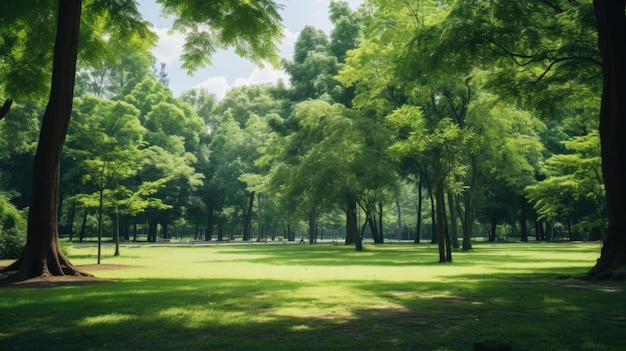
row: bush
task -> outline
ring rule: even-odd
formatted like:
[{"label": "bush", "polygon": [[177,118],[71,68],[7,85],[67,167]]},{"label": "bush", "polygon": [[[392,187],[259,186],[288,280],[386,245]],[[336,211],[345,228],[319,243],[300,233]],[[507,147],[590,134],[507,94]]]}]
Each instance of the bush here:
[{"label": "bush", "polygon": [[15,259],[19,258],[23,250],[25,244],[26,238],[26,234],[23,232],[13,228],[6,230],[0,228],[0,259]]},{"label": "bush", "polygon": [[0,259],[11,259],[18,258],[21,254],[26,241],[26,221],[22,213],[17,209],[5,198],[0,195]]}]

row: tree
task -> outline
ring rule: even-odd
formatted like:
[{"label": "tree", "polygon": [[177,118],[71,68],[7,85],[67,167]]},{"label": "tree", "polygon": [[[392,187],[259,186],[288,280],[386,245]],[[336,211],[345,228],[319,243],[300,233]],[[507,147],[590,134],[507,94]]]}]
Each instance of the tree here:
[{"label": "tree", "polygon": [[547,178],[527,188],[529,199],[533,202],[539,216],[548,220],[558,219],[566,223],[571,237],[572,231],[588,233],[598,229],[604,233],[606,226],[606,201],[602,175],[598,132],[594,131],[588,135],[573,138],[563,143],[571,153],[554,155],[546,160]]},{"label": "tree", "polygon": [[340,104],[331,104],[322,100],[309,100],[301,102],[294,106],[293,113],[286,121],[282,121],[282,126],[288,125],[290,129],[286,132],[276,124],[276,128],[262,149],[263,154],[257,163],[267,171],[265,185],[269,193],[275,197],[282,208],[291,213],[307,219],[309,224],[309,242],[314,243],[317,237],[318,220],[323,214],[339,208],[346,212],[346,244],[354,244],[358,251],[362,250],[362,231],[358,228],[357,218],[359,209],[365,211],[367,218],[366,225],[370,225],[374,238],[379,244],[382,240],[379,203],[383,202],[385,189],[391,188],[395,179],[394,167],[386,160],[385,151],[389,139],[387,131],[355,111],[346,108]]},{"label": "tree", "polygon": [[311,26],[305,26],[299,35],[294,46],[294,54],[293,61],[283,60],[283,66],[290,76],[291,87],[290,91],[293,100],[297,102],[303,101],[307,98],[325,99],[328,100],[333,98],[333,91],[338,86],[338,82],[332,77],[338,72],[338,65],[337,58],[330,53],[328,49],[328,38],[324,32]]},{"label": "tree", "polygon": [[[26,7],[19,1],[4,1],[2,5],[3,10],[0,14],[0,22],[2,29],[2,41],[0,45],[0,69],[0,120],[10,111],[14,101],[23,103],[30,102],[43,103],[48,90],[51,72],[49,68],[52,60],[52,53],[49,49],[49,43],[54,41],[54,27],[50,25],[50,19],[53,15],[55,9],[50,7],[50,3],[45,1],[34,1]],[[28,33],[37,33],[37,35],[28,35]]]},{"label": "tree", "polygon": [[57,222],[58,206],[58,190],[61,152],[69,124],[72,105],[82,0],[59,0],[57,23],[57,31],[55,43],[50,96],[43,119],[40,139],[34,161],[31,203],[29,211],[27,241],[21,258],[7,268],[6,271],[16,271],[15,280],[23,280],[38,276],[71,274],[78,275],[85,274],[73,266],[61,251],[58,242],[58,226]]},{"label": "tree", "polygon": [[[562,1],[529,3],[502,1],[491,2],[490,6],[477,6],[472,2],[457,2],[451,33],[456,33],[440,39],[456,41],[457,52],[466,64],[479,55],[483,64],[504,58],[512,64],[513,70],[503,70],[505,78],[499,83],[514,80],[522,84],[502,84],[509,91],[542,91],[542,94],[525,94],[524,103],[537,106],[543,111],[557,111],[589,94],[598,95],[601,81],[602,98],[599,122],[603,176],[605,185],[608,217],[608,228],[600,258],[594,267],[585,275],[589,278],[623,277],[626,264],[626,220],[623,216],[623,197],[626,193],[626,186],[623,181],[625,171],[621,165],[625,148],[623,134],[626,129],[624,124],[626,85],[626,69],[622,63],[626,57],[626,46],[621,35],[626,29],[625,1],[593,0],[595,1]],[[485,60],[484,53],[488,53],[492,60]],[[602,81],[598,74],[601,67]]]},{"label": "tree", "polygon": [[94,194],[79,197],[85,206],[95,208],[98,216],[98,251],[97,264],[101,259],[101,241],[103,233],[103,215],[107,208],[113,208],[114,237],[116,248],[115,256],[119,255],[119,216],[118,203],[121,183],[126,179],[136,174],[140,164],[141,151],[145,130],[139,123],[139,110],[129,104],[122,101],[115,102],[87,96],[82,99],[78,99],[75,104],[74,122],[70,130],[67,146],[72,156],[78,160],[78,167],[82,170],[83,182],[93,184],[97,190]]},{"label": "tree", "polygon": [[[14,279],[22,280],[43,275],[85,274],[73,266],[61,252],[58,242],[58,193],[61,153],[70,119],[79,45],[79,32],[83,2],[79,0],[58,0],[58,7],[49,102],[44,114],[39,144],[34,161],[31,204],[29,213],[27,243],[21,258],[5,270],[16,272]],[[282,32],[276,3],[268,0],[250,1],[214,1],[208,6],[198,3],[196,8],[187,1],[162,0],[165,10],[176,16],[175,28],[182,30],[190,28],[183,58],[189,70],[207,62],[209,55],[219,47],[234,45],[238,54],[260,61],[267,58],[276,60],[276,43]],[[141,20],[135,2],[112,2],[105,0],[93,0],[86,14],[108,14],[104,17],[114,24],[106,29],[121,29],[115,34],[145,32],[148,25]],[[46,18],[46,16],[30,16],[23,23],[30,23],[31,18]],[[208,27],[198,25],[198,23],[209,23]],[[11,5],[19,6],[15,0]],[[16,9],[10,13],[21,13]]]},{"label": "tree", "polygon": [[600,133],[603,177],[605,186],[608,216],[608,227],[600,258],[597,263],[587,274],[588,278],[626,277],[626,224],[624,196],[626,196],[625,169],[622,164],[626,150],[626,123],[626,64],[626,44],[623,39],[622,33],[626,32],[626,1],[593,0],[598,32],[598,45],[602,59],[603,87],[600,117]]},{"label": "tree", "polygon": [[154,45],[155,39],[150,38],[131,38],[126,42],[106,42],[106,55],[99,61],[91,64],[79,61],[76,88],[76,95],[81,96],[85,94],[91,94],[99,97],[120,99],[130,93],[131,89],[146,77],[151,75],[150,67],[154,65],[155,58],[147,51]]}]

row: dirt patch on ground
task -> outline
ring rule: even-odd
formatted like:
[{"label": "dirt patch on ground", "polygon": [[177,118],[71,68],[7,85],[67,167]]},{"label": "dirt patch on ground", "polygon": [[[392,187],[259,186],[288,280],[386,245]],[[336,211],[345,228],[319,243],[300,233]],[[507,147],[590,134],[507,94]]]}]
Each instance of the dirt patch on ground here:
[{"label": "dirt patch on ground", "polygon": [[88,272],[97,271],[101,271],[118,270],[127,269],[140,268],[141,266],[130,265],[108,264],[93,264],[89,265],[81,265],[75,266],[81,270]]},{"label": "dirt patch on ground", "polygon": [[[13,281],[9,273],[3,272],[2,271],[5,267],[0,266],[0,288],[42,288],[64,286],[69,286],[90,284],[110,282],[115,280],[100,278],[93,276],[70,275],[62,276],[42,276],[22,281]],[[138,266],[107,264],[102,264],[98,265],[87,265],[77,266],[78,269],[89,274],[93,274],[93,272],[102,271],[126,269],[136,268]]]}]

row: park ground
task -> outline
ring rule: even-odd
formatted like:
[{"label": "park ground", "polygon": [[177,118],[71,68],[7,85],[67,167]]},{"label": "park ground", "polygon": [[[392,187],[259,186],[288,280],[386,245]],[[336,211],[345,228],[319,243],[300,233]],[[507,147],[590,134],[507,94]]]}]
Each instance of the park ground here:
[{"label": "park ground", "polygon": [[[96,264],[97,247],[93,244],[73,245],[67,249],[72,262],[96,277],[87,281],[44,279],[0,287],[0,343],[2,350],[416,350],[451,351],[472,350],[474,343],[485,339],[509,342],[515,350],[626,350],[626,283],[585,281],[579,278],[593,265],[599,254],[600,243],[572,243],[478,243],[471,252],[454,252],[454,263],[439,264],[436,245],[399,243],[366,246],[365,252],[355,252],[353,247],[332,244],[306,245],[136,245],[122,246],[120,257],[112,257],[113,247],[105,244],[101,264]],[[0,261],[0,266],[7,265],[12,261]]]}]

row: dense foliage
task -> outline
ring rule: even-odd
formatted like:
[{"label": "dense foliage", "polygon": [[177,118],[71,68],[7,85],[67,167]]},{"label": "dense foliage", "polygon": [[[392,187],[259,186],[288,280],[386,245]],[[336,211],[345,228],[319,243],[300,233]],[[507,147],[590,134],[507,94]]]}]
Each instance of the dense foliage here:
[{"label": "dense foliage", "polygon": [[[601,80],[592,7],[589,1],[518,2],[500,1],[421,1],[368,0],[356,11],[343,2],[330,1],[330,18],[335,27],[330,34],[309,26],[298,35],[292,60],[283,60],[282,66],[291,78],[289,84],[235,87],[220,100],[202,90],[192,90],[176,98],[153,71],[154,60],[147,51],[151,44],[132,36],[105,44],[116,45],[118,55],[98,61],[81,60],[72,120],[64,153],[61,188],[61,234],[82,239],[98,235],[123,240],[168,240],[178,237],[188,240],[266,240],[281,237],[288,241],[306,235],[311,244],[320,239],[342,240],[360,250],[364,237],[381,244],[385,239],[426,240],[440,243],[440,261],[452,261],[452,246],[469,250],[475,238],[523,240],[599,239],[607,225],[597,129]],[[0,189],[20,210],[28,205],[27,165],[33,154],[41,100],[33,99],[14,107],[0,123],[1,134],[13,137],[0,139]],[[233,31],[249,19],[275,21],[277,15],[269,10],[265,19],[234,9],[236,23],[192,14],[195,8],[183,1],[161,1],[170,13],[180,16],[175,29],[186,30],[189,38],[184,54],[189,69],[207,63],[207,55],[222,45],[235,45],[237,50],[257,60],[268,44],[251,39],[247,46],[235,39]],[[35,43],[0,41],[0,53],[5,58]],[[224,25],[220,32],[209,32],[194,23],[204,21]],[[29,95],[6,83],[0,86],[0,97],[13,90],[19,99]],[[0,64],[13,69],[12,63],[2,58]],[[33,82],[32,93],[39,91],[39,81]],[[26,24],[9,22],[18,29]],[[271,27],[266,37],[274,39]]]}]

